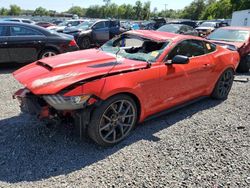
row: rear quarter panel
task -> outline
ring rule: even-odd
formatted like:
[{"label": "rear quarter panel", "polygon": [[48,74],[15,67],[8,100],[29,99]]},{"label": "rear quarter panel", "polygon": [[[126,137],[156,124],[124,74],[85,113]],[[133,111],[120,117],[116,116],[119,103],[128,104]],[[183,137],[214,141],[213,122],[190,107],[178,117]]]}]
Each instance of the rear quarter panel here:
[{"label": "rear quarter panel", "polygon": [[231,68],[235,72],[240,60],[240,57],[238,52],[237,51],[233,51],[226,49],[223,48],[219,46],[217,46],[217,51],[211,54],[211,58],[213,62],[215,65],[210,79],[211,83],[212,83],[210,88],[208,88],[208,94],[211,94],[219,78],[223,72],[227,69]]}]

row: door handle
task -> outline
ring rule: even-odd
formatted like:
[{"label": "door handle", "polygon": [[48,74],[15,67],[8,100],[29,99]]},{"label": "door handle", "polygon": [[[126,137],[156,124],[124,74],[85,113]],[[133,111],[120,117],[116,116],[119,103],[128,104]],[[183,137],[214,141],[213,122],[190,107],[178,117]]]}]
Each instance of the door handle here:
[{"label": "door handle", "polygon": [[7,45],[9,43],[7,42],[0,42],[1,45]]},{"label": "door handle", "polygon": [[41,41],[34,41],[33,44],[41,44],[43,42]]}]

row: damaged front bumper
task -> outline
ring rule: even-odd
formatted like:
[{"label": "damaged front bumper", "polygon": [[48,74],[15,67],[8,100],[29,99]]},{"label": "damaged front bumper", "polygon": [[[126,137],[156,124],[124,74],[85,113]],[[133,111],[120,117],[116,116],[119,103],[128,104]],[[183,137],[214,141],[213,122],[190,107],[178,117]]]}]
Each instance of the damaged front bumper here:
[{"label": "damaged front bumper", "polygon": [[[46,100],[48,96],[44,97],[45,96],[39,96],[32,94],[28,89],[24,88],[17,91],[13,96],[13,98],[18,100],[20,104],[20,108],[22,113],[27,113],[31,115],[35,116],[46,124],[49,125],[54,124],[52,125],[57,125],[70,124],[74,126],[78,134],[82,137],[87,131],[87,127],[90,121],[90,116],[93,109],[98,103],[96,98],[90,97],[85,101],[86,97],[78,98],[70,98],[76,100],[70,100],[72,103],[78,104],[74,106],[79,106],[78,103],[85,100],[84,106],[82,103],[81,108],[72,108],[71,110],[65,109],[61,109],[66,106],[59,104],[62,99],[57,99],[51,96],[50,101]],[[58,110],[52,106],[59,107]],[[67,103],[69,102],[67,99]]]}]

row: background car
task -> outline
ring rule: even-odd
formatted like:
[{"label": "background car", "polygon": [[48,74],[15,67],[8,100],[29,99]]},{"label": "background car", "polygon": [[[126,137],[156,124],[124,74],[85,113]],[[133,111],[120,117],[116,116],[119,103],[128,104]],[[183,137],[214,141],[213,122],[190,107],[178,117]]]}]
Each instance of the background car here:
[{"label": "background car", "polygon": [[2,21],[16,22],[24,23],[31,24],[35,24],[35,21],[30,20],[30,19],[16,18],[6,18]]},{"label": "background car", "polygon": [[53,19],[52,24],[57,25],[58,25],[64,21],[62,20],[54,20]]},{"label": "background car", "polygon": [[216,29],[222,27],[228,26],[228,24],[220,21],[205,21],[207,22],[203,22],[199,27],[195,28],[199,33],[199,34],[201,37],[205,37],[209,34],[211,33]]},{"label": "background car", "polygon": [[154,19],[147,21],[141,23],[140,28],[144,30],[156,30],[162,26],[166,24],[166,20],[163,18],[154,18]]},{"label": "background car", "polygon": [[67,27],[77,26],[78,25],[82,23],[83,22],[85,21],[81,19],[74,20],[76,19],[73,20],[66,20],[62,22],[55,26],[53,26],[47,27],[47,29],[56,31],[57,32],[63,32],[63,30]]},{"label": "background car", "polygon": [[158,31],[167,32],[180,34],[189,35],[197,36],[199,35],[197,31],[193,28],[187,25],[181,24],[167,24],[163,26],[162,26],[158,29],[156,30]]},{"label": "background car", "polygon": [[180,21],[170,22],[167,23],[171,24],[180,24],[187,25],[193,28],[199,27],[198,26],[199,23],[196,21],[188,20],[184,20],[186,21]]},{"label": "background car", "polygon": [[119,20],[98,20],[96,21],[86,21],[79,25],[75,27],[66,28],[64,29],[64,33],[68,34],[73,35],[77,43],[81,49],[86,49],[91,47],[92,46],[100,45],[104,43],[112,38],[116,35],[118,35],[124,31],[126,31],[121,29]]},{"label": "background car", "polygon": [[36,22],[35,25],[36,25],[46,28],[51,26],[55,26],[56,25],[49,22]]},{"label": "background car", "polygon": [[73,37],[69,35],[59,34],[35,25],[26,24],[22,23],[10,22],[0,22],[0,63],[7,62],[14,62],[23,63],[32,62],[38,59],[47,57],[66,52],[78,50],[78,47]]},{"label": "background car", "polygon": [[216,30],[207,37],[207,39],[219,45],[224,46],[229,49],[233,50],[237,50],[239,52],[241,59],[240,63],[237,69],[237,71],[242,73],[247,72],[249,71],[250,65],[250,28],[248,27],[224,27]]},{"label": "background car", "polygon": [[38,116],[43,119],[61,124],[65,120],[68,124],[70,120],[76,127],[80,134],[84,132],[99,145],[106,146],[113,146],[127,137],[137,123],[145,120],[164,110],[180,106],[188,102],[207,96],[220,100],[225,100],[230,92],[234,77],[234,72],[238,64],[239,56],[237,52],[225,49],[198,37],[155,31],[136,30],[127,32],[105,43],[100,49],[92,49],[63,54],[52,58],[46,58],[15,71],[13,76],[26,87],[19,90],[13,95],[20,100],[21,111]]}]

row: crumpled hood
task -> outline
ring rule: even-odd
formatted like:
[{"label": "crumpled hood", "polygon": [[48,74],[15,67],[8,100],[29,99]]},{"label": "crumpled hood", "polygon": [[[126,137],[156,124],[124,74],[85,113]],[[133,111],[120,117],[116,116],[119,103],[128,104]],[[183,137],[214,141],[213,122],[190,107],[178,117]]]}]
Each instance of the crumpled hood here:
[{"label": "crumpled hood", "polygon": [[142,61],[137,61],[121,58],[116,59],[114,55],[106,53],[100,50],[96,49],[90,49],[88,50],[78,51],[59,55],[52,57],[39,60],[20,69],[14,72],[13,74],[16,79],[27,88],[35,94],[41,95],[44,94],[55,94],[65,88],[75,83],[91,78],[108,74],[109,73],[117,73],[129,70],[133,70],[147,67],[147,63]]}]

